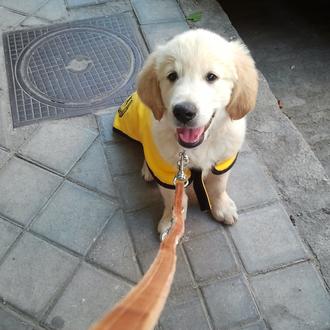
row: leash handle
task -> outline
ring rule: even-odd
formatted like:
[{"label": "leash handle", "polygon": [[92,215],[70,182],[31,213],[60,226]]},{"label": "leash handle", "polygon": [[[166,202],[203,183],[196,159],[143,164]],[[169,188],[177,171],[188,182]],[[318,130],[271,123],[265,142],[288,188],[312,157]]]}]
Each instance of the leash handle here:
[{"label": "leash handle", "polygon": [[188,163],[184,153],[180,157],[178,164],[178,173],[175,180],[175,196],[172,216],[173,220],[172,225],[168,233],[160,245],[160,248],[155,259],[147,272],[136,286],[107,314],[94,326],[89,330],[122,330],[126,329],[135,330],[153,330],[164,307],[172,284],[175,272],[177,256],[176,251],[177,245],[184,232],[183,201],[186,178],[184,174],[184,166]]}]

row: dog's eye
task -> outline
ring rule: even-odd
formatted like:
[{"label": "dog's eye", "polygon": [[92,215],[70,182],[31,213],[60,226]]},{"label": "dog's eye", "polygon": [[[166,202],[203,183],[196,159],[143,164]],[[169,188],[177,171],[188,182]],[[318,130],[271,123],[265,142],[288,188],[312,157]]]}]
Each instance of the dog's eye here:
[{"label": "dog's eye", "polygon": [[169,74],[168,73],[167,79],[172,82],[176,81],[178,79],[178,75],[177,72],[174,71],[172,72]]},{"label": "dog's eye", "polygon": [[218,77],[214,74],[210,72],[206,75],[206,79],[208,82],[212,82],[218,79]]}]

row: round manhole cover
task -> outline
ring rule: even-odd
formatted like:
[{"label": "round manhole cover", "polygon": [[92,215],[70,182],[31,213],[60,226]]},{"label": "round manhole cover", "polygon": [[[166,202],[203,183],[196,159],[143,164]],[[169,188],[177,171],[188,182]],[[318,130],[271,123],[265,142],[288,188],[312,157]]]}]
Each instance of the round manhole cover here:
[{"label": "round manhole cover", "polygon": [[135,63],[134,44],[125,39],[100,28],[86,27],[77,27],[48,33],[30,44],[21,54],[16,67],[16,74],[18,82],[24,90],[38,100],[48,104],[64,107],[84,107],[102,103],[125,85],[133,75]]}]

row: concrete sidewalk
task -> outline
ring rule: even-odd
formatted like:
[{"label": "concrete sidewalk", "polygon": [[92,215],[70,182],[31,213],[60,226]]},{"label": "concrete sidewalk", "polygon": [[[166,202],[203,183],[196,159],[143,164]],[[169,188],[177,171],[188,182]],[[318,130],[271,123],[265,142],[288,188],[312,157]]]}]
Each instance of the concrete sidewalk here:
[{"label": "concrete sidewalk", "polygon": [[[161,200],[155,185],[144,183],[139,173],[142,163],[141,147],[111,133],[111,125],[115,109],[108,109],[96,115],[43,123],[12,130],[6,77],[4,73],[0,79],[0,296],[0,330],[52,329],[83,330],[113,305],[139,280],[154,258],[159,245],[156,224],[161,214]],[[189,205],[185,236],[179,247],[178,266],[172,291],[158,325],[159,329],[330,329],[330,309],[329,296],[309,249],[302,243],[283,206],[267,169],[260,161],[251,145],[246,144],[232,172],[229,190],[239,209],[240,219],[234,227],[224,227],[199,211],[196,205]],[[172,36],[189,28],[185,17],[200,8],[187,1],[152,0],[114,1],[83,7],[74,7],[78,1],[34,0],[29,2],[2,0],[0,4],[1,32],[24,27],[128,12],[137,20],[149,50]],[[196,24],[215,30],[230,39],[239,37],[227,17],[215,1],[207,1],[203,20]],[[262,80],[256,113],[265,108],[271,108],[275,101],[266,82]],[[5,72],[3,53],[0,49],[0,71]]]}]

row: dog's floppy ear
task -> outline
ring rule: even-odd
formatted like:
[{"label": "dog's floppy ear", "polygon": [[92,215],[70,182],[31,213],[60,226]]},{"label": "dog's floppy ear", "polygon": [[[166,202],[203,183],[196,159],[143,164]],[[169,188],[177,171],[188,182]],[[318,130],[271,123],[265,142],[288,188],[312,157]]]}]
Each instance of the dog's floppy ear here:
[{"label": "dog's floppy ear", "polygon": [[235,120],[240,119],[246,115],[250,111],[254,108],[256,102],[258,86],[258,74],[253,60],[245,46],[238,42],[234,42],[230,44],[233,46],[234,54],[234,58],[237,74],[237,79],[234,85],[230,101],[226,109],[231,119]]},{"label": "dog's floppy ear", "polygon": [[139,96],[143,103],[149,107],[152,111],[156,119],[159,120],[161,119],[165,109],[162,100],[159,84],[157,77],[155,65],[155,55],[153,52],[148,58],[144,65],[142,70],[138,76],[137,88],[137,92]]}]

